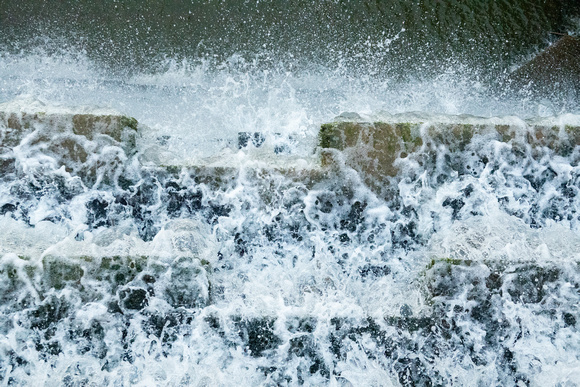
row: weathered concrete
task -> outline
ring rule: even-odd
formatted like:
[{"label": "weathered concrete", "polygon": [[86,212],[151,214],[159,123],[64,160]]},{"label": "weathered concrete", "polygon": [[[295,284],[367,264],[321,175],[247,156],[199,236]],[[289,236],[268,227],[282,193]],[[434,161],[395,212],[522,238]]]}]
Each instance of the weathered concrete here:
[{"label": "weathered concrete", "polygon": [[[328,166],[337,162],[337,157],[341,157],[346,165],[358,171],[369,186],[379,190],[386,185],[389,178],[396,176],[398,172],[395,161],[400,158],[406,158],[410,153],[418,151],[429,152],[442,144],[451,151],[461,151],[470,143],[475,135],[485,135],[494,140],[507,143],[511,142],[514,146],[529,145],[533,148],[548,147],[559,155],[568,155],[580,142],[580,126],[566,125],[561,126],[496,124],[491,122],[480,121],[484,123],[391,122],[374,122],[340,121],[322,125],[319,135],[319,146],[321,150],[321,166]],[[340,156],[336,155],[333,150],[341,151]]]},{"label": "weathered concrete", "polygon": [[554,292],[548,292],[548,289],[559,287],[566,283],[565,279],[573,283],[577,282],[577,275],[580,269],[580,262],[553,261],[545,262],[531,261],[487,260],[482,261],[466,259],[440,258],[431,260],[423,275],[423,281],[425,288],[427,301],[432,304],[454,299],[467,288],[471,288],[467,299],[482,300],[495,294],[505,298],[511,298],[514,302],[531,303],[538,303]]},{"label": "weathered concrete", "polygon": [[[14,165],[17,155],[13,150],[20,145],[20,158],[25,154],[32,156],[36,151],[50,157],[55,168],[64,166],[66,171],[82,178],[86,185],[92,185],[99,181],[111,182],[113,175],[102,169],[100,162],[105,162],[112,166],[121,167],[125,156],[135,154],[138,131],[138,124],[135,119],[111,111],[85,108],[72,109],[49,106],[35,100],[33,101],[14,101],[0,105],[0,173],[9,173],[14,171]],[[119,148],[110,148],[111,145]]]},{"label": "weathered concrete", "polygon": [[1,133],[0,146],[13,147],[18,145],[26,135],[38,129],[50,135],[69,134],[83,136],[89,140],[94,140],[100,135],[104,135],[123,145],[127,150],[134,148],[138,124],[134,118],[121,115],[84,113],[80,114],[64,113],[12,111],[0,109],[0,127],[4,127]]}]

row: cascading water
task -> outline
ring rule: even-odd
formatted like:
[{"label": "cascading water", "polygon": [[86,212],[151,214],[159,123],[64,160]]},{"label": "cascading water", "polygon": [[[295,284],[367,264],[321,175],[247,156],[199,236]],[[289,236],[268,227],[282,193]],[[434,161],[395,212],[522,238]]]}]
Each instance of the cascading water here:
[{"label": "cascading water", "polygon": [[[449,1],[400,4],[393,2],[202,2],[190,5],[79,2],[78,8],[35,1],[0,5],[0,291],[0,385],[176,385],[345,385],[497,385],[572,386],[580,380],[580,167],[578,90],[563,85],[560,94],[540,95],[530,88],[509,91],[508,71],[532,56],[549,38],[546,29],[577,33],[578,4],[561,1],[488,4]],[[370,151],[321,146],[320,125],[341,122],[400,122],[412,126],[413,146],[399,152],[379,178],[361,166]],[[451,126],[484,128],[469,135],[445,130]],[[108,117],[110,127],[92,123],[91,117]],[[513,128],[513,135],[492,128]]]}]

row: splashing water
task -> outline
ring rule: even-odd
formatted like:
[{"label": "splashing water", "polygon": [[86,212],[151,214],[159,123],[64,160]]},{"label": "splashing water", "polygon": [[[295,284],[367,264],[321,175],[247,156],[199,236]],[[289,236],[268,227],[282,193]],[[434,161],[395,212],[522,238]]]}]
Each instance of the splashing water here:
[{"label": "splashing water", "polygon": [[[220,58],[167,56],[150,69],[138,69],[119,75],[75,46],[55,53],[40,49],[0,52],[0,111],[63,117],[60,133],[40,119],[15,134],[8,121],[0,121],[0,380],[3,385],[318,385],[574,385],[580,378],[578,307],[580,300],[580,168],[580,149],[524,145],[482,131],[461,146],[439,141],[427,130],[420,132],[421,146],[394,161],[398,172],[384,181],[388,195],[379,194],[336,152],[338,165],[321,167],[317,133],[322,123],[338,120],[417,122],[438,126],[457,122],[478,125],[510,125],[524,132],[535,125],[557,128],[558,141],[568,141],[566,128],[580,125],[579,104],[573,95],[556,101],[498,92],[474,66],[452,63],[428,77],[400,77],[352,68],[357,52],[366,55],[364,41],[340,60],[293,65],[266,47],[250,60],[245,52]],[[82,136],[68,132],[73,114],[114,115],[121,112],[139,121],[134,146],[107,136]],[[394,49],[407,31],[401,28],[366,43],[369,48]]]}]

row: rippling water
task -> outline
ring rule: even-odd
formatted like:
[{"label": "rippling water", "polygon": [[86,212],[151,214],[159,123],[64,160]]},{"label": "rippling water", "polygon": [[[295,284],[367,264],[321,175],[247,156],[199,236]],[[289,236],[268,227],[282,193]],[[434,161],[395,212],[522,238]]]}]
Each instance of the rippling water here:
[{"label": "rippling water", "polygon": [[[580,126],[578,91],[566,89],[547,97],[525,90],[508,92],[501,82],[507,74],[556,38],[547,32],[577,32],[578,3],[573,1],[459,2],[452,1],[396,2],[201,2],[193,4],[110,2],[31,2],[0,5],[0,112],[40,112],[61,117],[76,113],[125,114],[139,121],[134,147],[103,136],[87,137],[55,130],[40,119],[17,132],[4,120],[0,125],[0,381],[4,385],[342,385],[497,385],[572,386],[580,380],[580,336],[578,329],[580,293],[580,149],[570,128]],[[395,159],[397,173],[372,186],[348,161],[347,151],[334,153],[337,165],[322,168],[317,136],[321,125],[336,120],[423,122],[419,147]],[[506,140],[493,131],[481,131],[467,141],[435,134],[451,123],[512,127],[520,134]],[[535,126],[553,128],[550,146],[534,145],[529,135]]]}]

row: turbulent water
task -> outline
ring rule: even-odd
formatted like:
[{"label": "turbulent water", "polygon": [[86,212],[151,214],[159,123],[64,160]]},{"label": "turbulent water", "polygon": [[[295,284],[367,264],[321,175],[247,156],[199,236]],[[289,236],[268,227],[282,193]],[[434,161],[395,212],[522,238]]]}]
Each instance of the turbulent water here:
[{"label": "turbulent water", "polygon": [[556,128],[556,145],[570,140],[566,127],[580,125],[579,91],[564,89],[559,95],[541,96],[527,89],[508,93],[501,78],[551,42],[547,29],[578,33],[578,6],[574,1],[491,3],[487,9],[477,2],[329,2],[201,2],[196,6],[119,4],[113,1],[69,7],[66,2],[0,5],[0,111],[18,112],[124,114],[139,121],[135,146],[124,146],[106,137],[63,136],[40,120],[15,138],[7,123],[0,126],[0,385],[172,385],[177,386],[286,385],[379,386],[491,385],[576,386],[580,378],[580,147],[524,145],[481,132],[461,146],[435,140],[427,130],[420,133],[422,146],[394,161],[398,174],[384,179],[381,191],[341,160],[332,167],[321,167],[317,135],[321,124],[339,119],[433,123],[474,122],[485,125],[511,125],[524,133],[537,124]]}]

